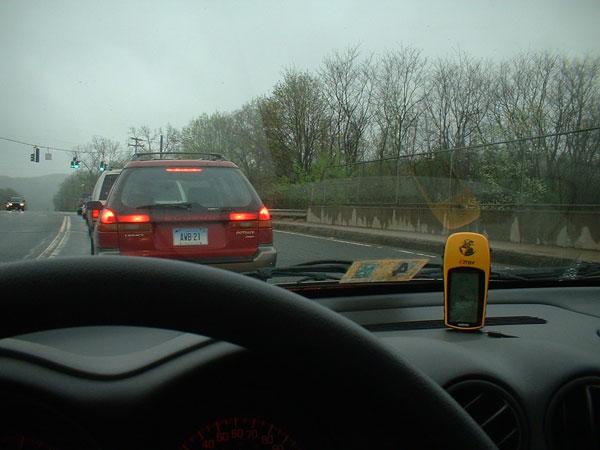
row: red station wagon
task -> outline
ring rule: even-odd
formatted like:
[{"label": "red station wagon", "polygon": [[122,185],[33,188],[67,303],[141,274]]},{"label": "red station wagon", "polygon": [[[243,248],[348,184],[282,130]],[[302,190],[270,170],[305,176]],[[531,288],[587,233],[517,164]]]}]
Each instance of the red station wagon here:
[{"label": "red station wagon", "polygon": [[[174,155],[160,154],[138,154],[123,170],[109,196],[93,232],[93,253],[99,255],[122,255],[160,257],[202,263],[237,271],[250,271],[261,267],[274,266],[276,261],[271,217],[269,212],[250,183],[237,166],[219,155],[209,155],[211,159],[163,159]],[[140,159],[148,156],[157,158],[146,160]]]}]

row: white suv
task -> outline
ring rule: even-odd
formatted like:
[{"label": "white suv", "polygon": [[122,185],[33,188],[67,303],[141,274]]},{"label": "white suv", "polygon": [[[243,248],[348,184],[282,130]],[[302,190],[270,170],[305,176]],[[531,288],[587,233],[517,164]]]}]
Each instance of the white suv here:
[{"label": "white suv", "polygon": [[[98,179],[93,190],[90,198],[88,204],[95,201],[99,201],[104,204],[113,185],[121,172],[120,168],[115,170],[108,170],[103,172]],[[98,218],[100,210],[87,207],[85,217],[90,235],[93,231],[94,225]]]}]

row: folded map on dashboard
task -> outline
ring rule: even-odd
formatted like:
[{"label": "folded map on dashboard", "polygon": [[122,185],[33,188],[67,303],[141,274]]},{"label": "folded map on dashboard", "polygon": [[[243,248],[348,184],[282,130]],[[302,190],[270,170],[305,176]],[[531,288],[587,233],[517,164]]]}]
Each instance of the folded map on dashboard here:
[{"label": "folded map on dashboard", "polygon": [[340,281],[342,283],[382,282],[401,282],[411,280],[427,263],[428,259],[382,259],[380,260],[361,260],[355,261],[344,275]]}]

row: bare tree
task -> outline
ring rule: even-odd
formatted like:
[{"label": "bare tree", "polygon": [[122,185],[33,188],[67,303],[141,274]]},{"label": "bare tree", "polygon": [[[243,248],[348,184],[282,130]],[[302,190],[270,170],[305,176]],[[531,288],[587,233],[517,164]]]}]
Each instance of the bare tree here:
[{"label": "bare tree", "polygon": [[382,159],[387,153],[398,157],[406,150],[406,146],[412,143],[410,137],[422,112],[421,106],[424,96],[426,59],[422,57],[419,50],[408,47],[401,47],[400,49],[387,53],[382,57],[378,68],[375,92],[376,107],[374,117],[380,132],[380,142],[378,146],[378,156]]},{"label": "bare tree", "polygon": [[100,136],[94,136],[90,142],[84,146],[80,155],[80,160],[84,167],[88,171],[92,174],[97,175],[100,170],[100,163],[103,162],[110,168],[115,168],[122,167],[129,158],[129,153],[122,150],[120,144],[116,141]]},{"label": "bare tree", "polygon": [[[547,155],[549,174],[555,181],[555,190],[560,193],[559,202],[564,203],[594,203],[598,197],[595,193],[600,190],[600,151],[598,133],[580,133],[563,137],[553,147],[552,153]],[[561,131],[568,129],[580,129],[594,126],[600,123],[600,58],[587,57],[582,59],[573,59],[561,58],[556,75],[557,79],[554,93],[556,110],[554,114],[560,118]]]},{"label": "bare tree", "polygon": [[180,143],[181,137],[179,131],[169,124],[167,124],[165,128],[152,129],[148,126],[132,127],[130,128],[129,133],[133,138],[140,139],[143,145],[142,151],[147,152],[160,152],[161,135],[162,137],[162,151],[167,152],[176,151]]},{"label": "bare tree", "polygon": [[463,53],[459,53],[457,61],[451,61],[447,59],[440,59],[435,62],[429,80],[425,105],[429,120],[428,124],[432,129],[435,146],[442,149],[461,147],[481,140],[481,126],[489,111],[492,99],[489,93],[490,79],[482,61],[470,58]]},{"label": "bare tree", "polygon": [[342,52],[335,52],[326,58],[320,74],[324,89],[323,89],[329,108],[329,118],[332,129],[332,150],[341,152],[347,164],[352,164],[362,158],[364,151],[363,140],[368,129],[372,122],[374,93],[374,84],[375,76],[371,57],[360,62],[358,47],[352,47]]},{"label": "bare tree", "polygon": [[[558,64],[558,58],[554,55],[547,53],[540,54],[522,54],[510,61],[501,64],[497,72],[493,114],[496,123],[505,138],[539,135],[548,133],[560,125],[561,115],[552,114],[551,101],[552,97],[551,92]],[[556,97],[557,105],[561,100]]]}]

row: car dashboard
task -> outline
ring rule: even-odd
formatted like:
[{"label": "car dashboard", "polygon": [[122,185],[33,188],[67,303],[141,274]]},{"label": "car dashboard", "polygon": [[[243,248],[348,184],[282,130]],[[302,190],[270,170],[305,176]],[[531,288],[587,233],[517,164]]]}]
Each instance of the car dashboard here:
[{"label": "car dashboard", "polygon": [[[352,405],[353,391],[331,392],[329,386],[320,386],[316,367],[314,379],[299,378],[290,368],[232,344],[176,331],[137,327],[94,326],[39,332],[0,340],[0,396],[7,419],[0,422],[0,449],[151,448],[191,450],[205,448],[333,449],[369,448],[370,431],[361,425],[359,405]],[[441,292],[394,292],[383,295],[360,295],[328,297],[313,300],[370,330],[401,357],[445,388],[489,434],[500,449],[576,449],[597,448],[600,424],[600,287],[564,287],[490,290],[486,326],[482,331],[465,333],[444,329]],[[234,446],[243,440],[248,446]]]}]

